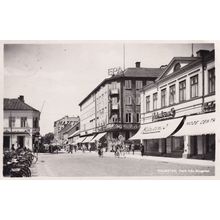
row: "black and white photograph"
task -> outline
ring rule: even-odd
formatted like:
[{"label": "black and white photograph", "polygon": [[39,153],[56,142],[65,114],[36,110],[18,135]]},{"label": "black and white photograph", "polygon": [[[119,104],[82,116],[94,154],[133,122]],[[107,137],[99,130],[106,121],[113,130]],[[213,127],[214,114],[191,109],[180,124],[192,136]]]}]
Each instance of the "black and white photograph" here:
[{"label": "black and white photograph", "polygon": [[41,178],[125,178],[199,176],[215,176],[216,140],[215,142],[216,127],[215,47],[215,43],[177,43],[134,41],[102,41],[42,42],[33,43],[12,43],[4,44],[4,101],[3,156],[3,177],[8,178],[12,177]]}]

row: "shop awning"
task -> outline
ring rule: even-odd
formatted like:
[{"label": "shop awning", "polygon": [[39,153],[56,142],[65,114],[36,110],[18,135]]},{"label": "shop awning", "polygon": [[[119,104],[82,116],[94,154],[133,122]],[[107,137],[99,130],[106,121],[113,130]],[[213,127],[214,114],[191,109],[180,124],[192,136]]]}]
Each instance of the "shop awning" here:
[{"label": "shop awning", "polygon": [[84,137],[80,137],[76,140],[76,144],[81,143],[82,143],[82,141],[86,138]]},{"label": "shop awning", "polygon": [[91,143],[96,143],[94,142],[99,140],[107,134],[106,132],[102,133],[97,134],[97,135],[93,140],[92,138]]},{"label": "shop awning", "polygon": [[78,130],[76,131],[67,138],[70,139],[70,138],[78,136],[80,134],[80,130]]},{"label": "shop awning", "polygon": [[195,135],[199,135],[212,134],[216,133],[216,129],[215,125],[216,115],[215,113],[205,113],[207,114],[203,114],[191,116],[187,116],[185,121],[181,129],[176,133],[173,136]]},{"label": "shop awning", "polygon": [[155,122],[142,125],[141,126],[138,132],[132,137],[128,140],[148,139],[155,139],[166,138],[172,134],[181,126],[181,122],[183,121],[183,118],[175,118],[177,119],[173,119]]},{"label": "shop awning", "polygon": [[93,136],[88,136],[81,142],[84,143],[88,143],[93,139],[95,135],[91,135]]}]

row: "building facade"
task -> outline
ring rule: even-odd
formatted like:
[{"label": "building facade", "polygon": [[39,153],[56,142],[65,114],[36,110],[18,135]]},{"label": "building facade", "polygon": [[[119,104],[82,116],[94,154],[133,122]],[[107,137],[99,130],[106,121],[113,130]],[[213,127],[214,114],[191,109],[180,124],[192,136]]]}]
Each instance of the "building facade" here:
[{"label": "building facade", "polygon": [[199,50],[196,57],[174,57],[155,82],[143,88],[141,92],[141,129],[130,139],[140,139],[143,143],[146,155],[155,155],[177,157],[205,159],[215,160],[215,62],[214,51]]},{"label": "building facade", "polygon": [[79,117],[74,117],[64,116],[64,117],[54,122],[54,141],[59,144],[63,144],[64,142],[64,133],[68,130],[74,125],[79,122]]},{"label": "building facade", "polygon": [[17,99],[9,99],[5,98],[4,101],[4,133],[3,146],[4,150],[9,150],[13,145],[15,149],[19,146],[24,147],[24,146],[30,149],[32,149],[34,143],[39,141],[40,129],[39,123],[40,117],[40,112],[32,107],[25,103],[24,98],[24,96],[21,96]]},{"label": "building facade", "polygon": [[124,71],[105,79],[79,104],[80,108],[80,121],[81,125],[80,132],[80,136],[91,136],[83,142],[89,147],[89,143],[94,143],[90,140],[100,133],[106,133],[105,138],[106,138],[105,142],[111,151],[111,146],[114,141],[120,137],[127,140],[139,130],[140,118],[140,91],[142,87],[150,83],[156,79],[163,70],[160,68],[140,68],[140,62],[136,62],[136,68],[128,68]]}]

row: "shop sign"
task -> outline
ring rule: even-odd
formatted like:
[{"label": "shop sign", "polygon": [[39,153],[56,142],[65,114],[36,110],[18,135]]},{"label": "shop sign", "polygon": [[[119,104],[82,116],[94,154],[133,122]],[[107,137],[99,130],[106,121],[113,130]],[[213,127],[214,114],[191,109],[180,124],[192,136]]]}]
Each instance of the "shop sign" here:
[{"label": "shop sign", "polygon": [[204,113],[211,112],[215,111],[215,102],[213,101],[211,102],[207,102],[203,104],[203,111]]},{"label": "shop sign", "polygon": [[108,69],[108,75],[115,75],[121,73],[122,71],[121,67],[116,67]]},{"label": "shop sign", "polygon": [[122,129],[122,125],[121,124],[111,123],[113,124],[108,124],[106,127],[106,129],[111,130],[118,129]]},{"label": "shop sign", "polygon": [[173,118],[175,117],[175,113],[176,113],[174,108],[170,108],[172,109],[169,111],[161,111],[160,113],[158,112],[155,113],[155,111],[152,116],[152,121],[155,121],[163,119]]},{"label": "shop sign", "polygon": [[142,134],[158,133],[160,133],[164,128],[165,130],[165,126],[160,125],[162,126],[157,126],[151,127],[149,126],[144,128],[142,132]]}]

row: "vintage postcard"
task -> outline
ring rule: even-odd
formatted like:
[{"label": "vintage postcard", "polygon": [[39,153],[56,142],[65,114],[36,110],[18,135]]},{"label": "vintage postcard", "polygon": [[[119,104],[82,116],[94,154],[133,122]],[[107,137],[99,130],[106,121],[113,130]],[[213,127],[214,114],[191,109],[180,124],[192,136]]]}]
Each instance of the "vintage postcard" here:
[{"label": "vintage postcard", "polygon": [[113,41],[47,41],[29,42],[3,42],[3,83],[4,87],[3,98],[2,157],[2,178],[27,178],[36,179],[47,178],[149,178],[153,179],[160,178],[201,178],[205,179],[217,177],[216,133],[217,129],[216,92],[216,42],[183,42]]}]

